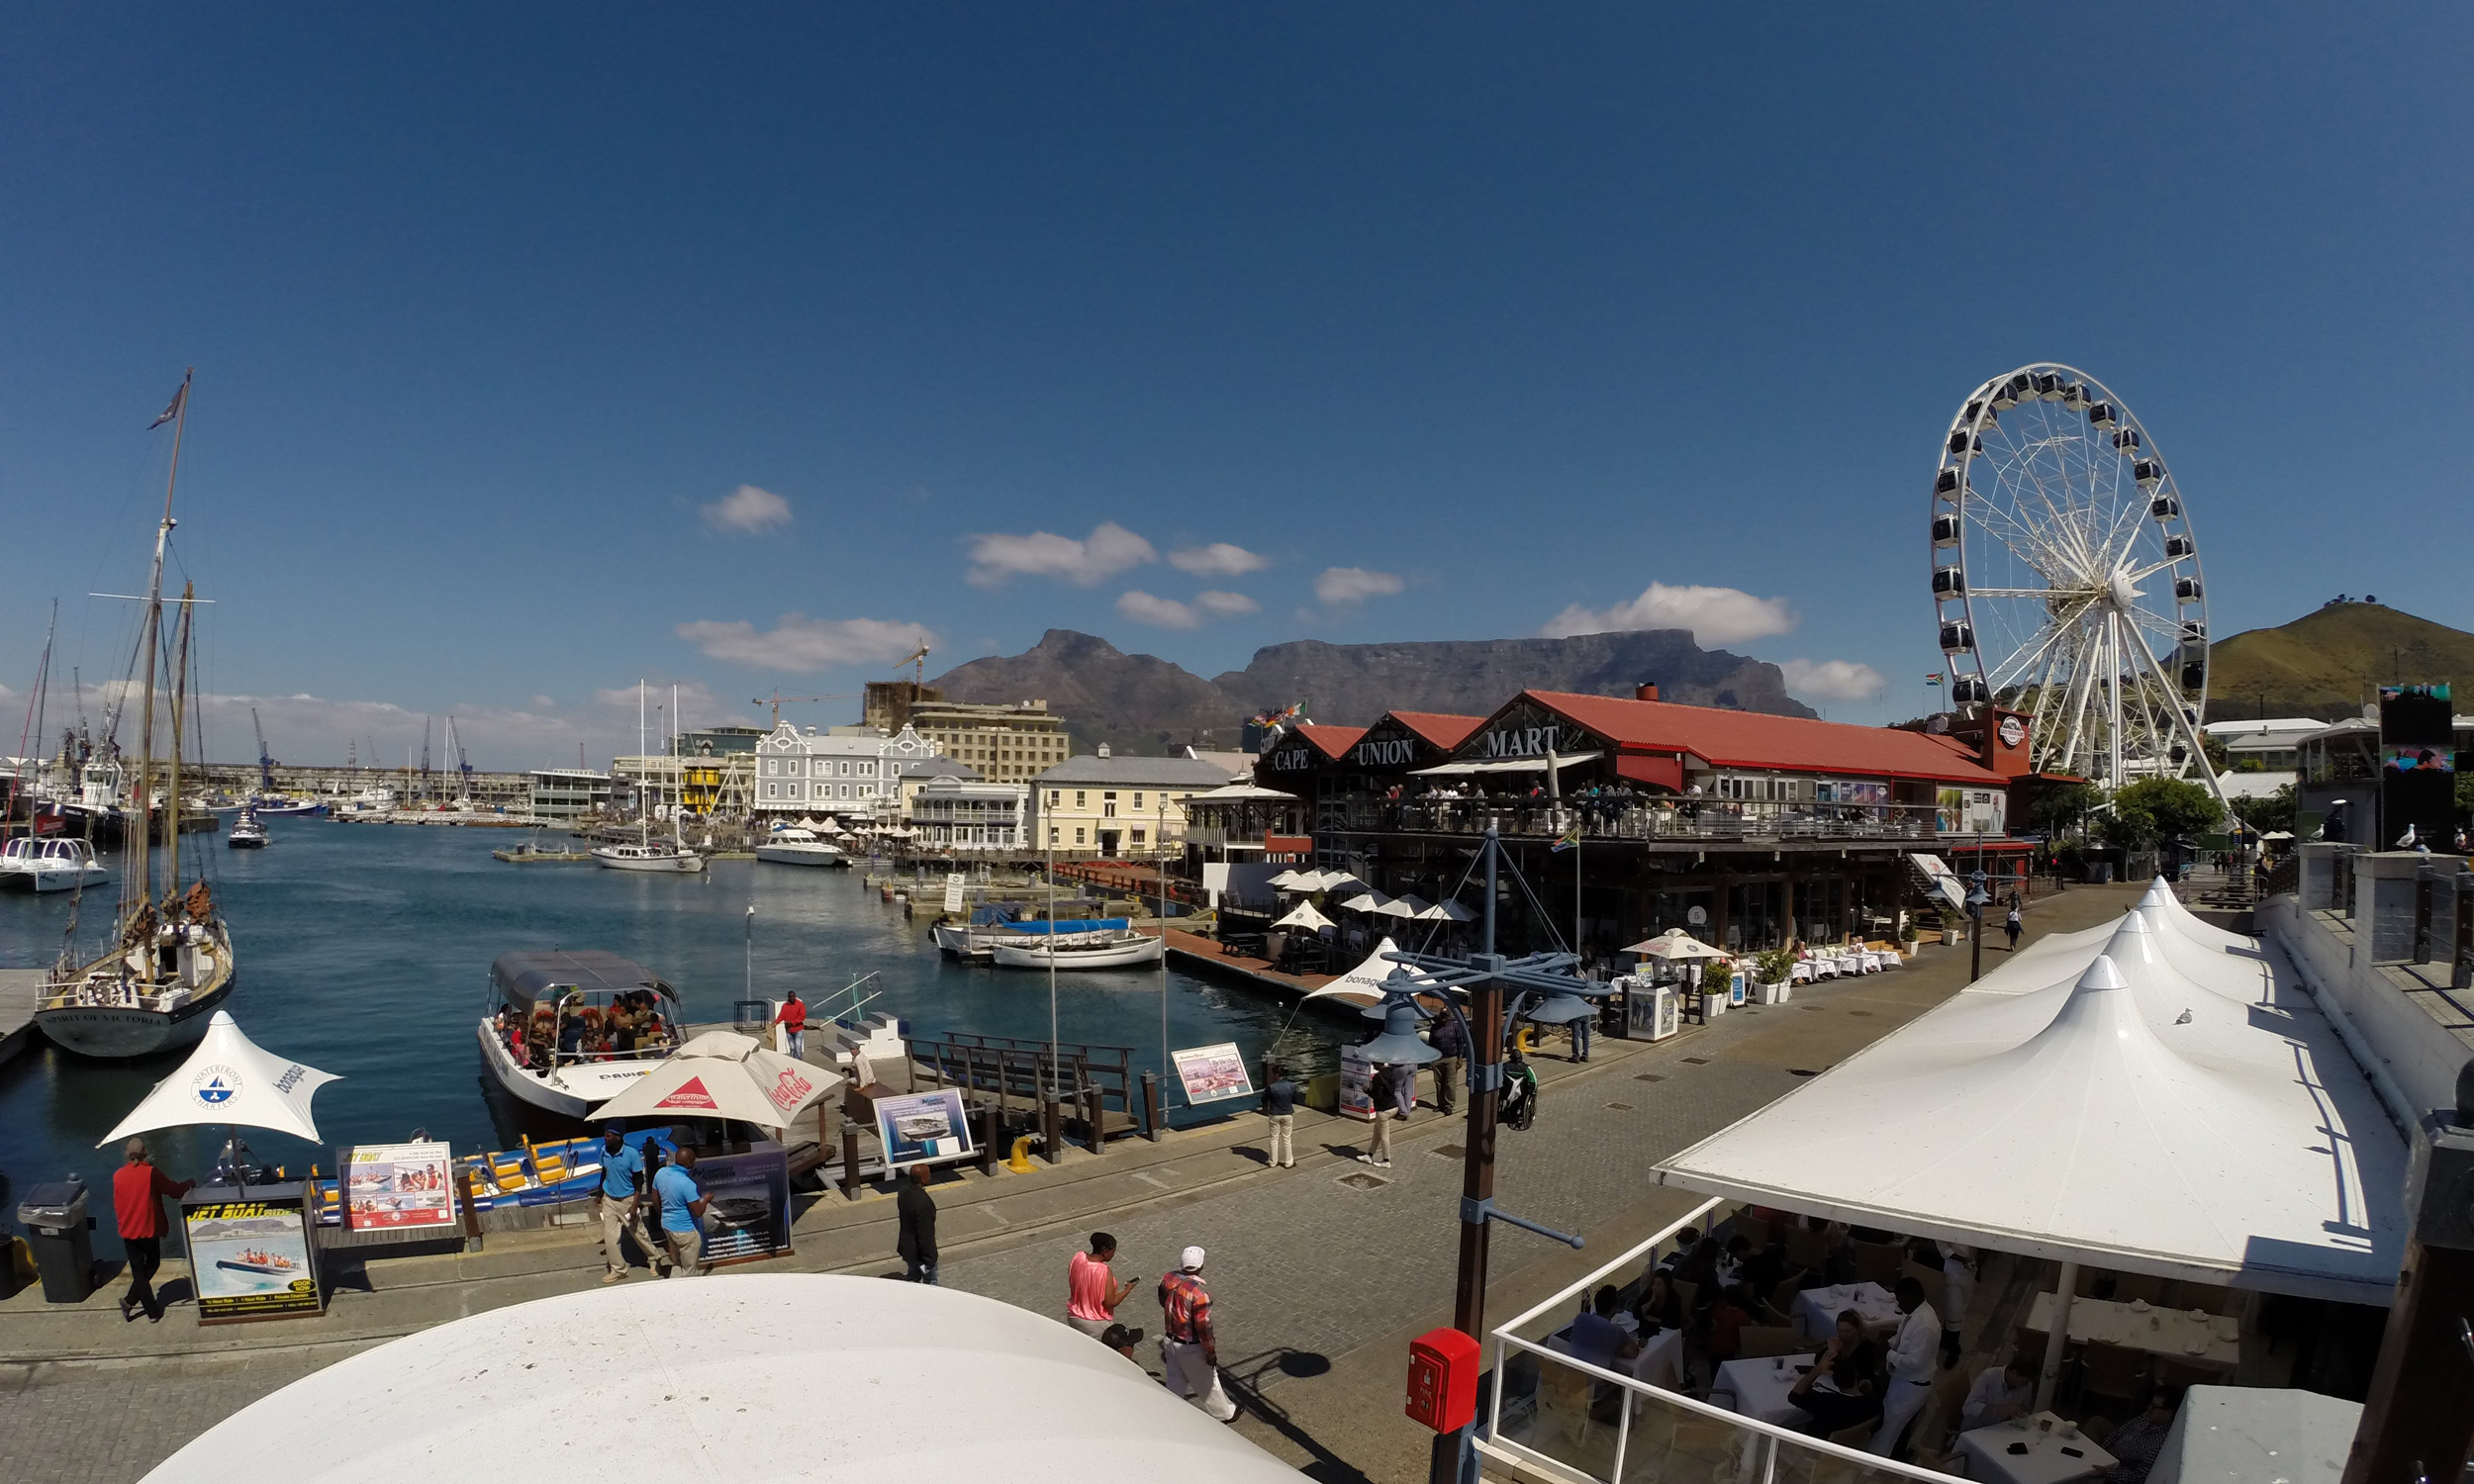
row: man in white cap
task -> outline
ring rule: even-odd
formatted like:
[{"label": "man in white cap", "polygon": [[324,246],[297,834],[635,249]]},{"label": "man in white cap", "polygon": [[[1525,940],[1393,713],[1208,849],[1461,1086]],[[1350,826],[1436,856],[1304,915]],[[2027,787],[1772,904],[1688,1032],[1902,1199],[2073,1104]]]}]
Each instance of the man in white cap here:
[{"label": "man in white cap", "polygon": [[1157,1294],[1165,1320],[1160,1345],[1166,1386],[1176,1395],[1195,1400],[1206,1414],[1225,1424],[1235,1421],[1239,1409],[1226,1395],[1219,1380],[1208,1293],[1202,1278],[1206,1254],[1200,1246],[1189,1246],[1181,1253],[1180,1270],[1163,1276]]}]

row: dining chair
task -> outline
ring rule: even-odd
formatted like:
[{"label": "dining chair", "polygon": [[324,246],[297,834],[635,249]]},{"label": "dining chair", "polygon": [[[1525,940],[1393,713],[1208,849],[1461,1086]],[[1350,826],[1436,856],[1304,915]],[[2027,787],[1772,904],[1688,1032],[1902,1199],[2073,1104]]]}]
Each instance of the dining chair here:
[{"label": "dining chair", "polygon": [[2138,1395],[2145,1379],[2149,1358],[2145,1352],[2128,1347],[2093,1342],[2084,1346],[2080,1359],[2080,1395],[2083,1400],[2091,1397],[2120,1402],[2127,1409]]}]

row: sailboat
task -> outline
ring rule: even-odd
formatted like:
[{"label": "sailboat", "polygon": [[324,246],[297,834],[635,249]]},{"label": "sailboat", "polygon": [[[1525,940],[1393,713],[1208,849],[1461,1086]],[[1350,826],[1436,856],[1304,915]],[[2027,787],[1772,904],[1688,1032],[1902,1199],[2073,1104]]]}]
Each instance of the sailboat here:
[{"label": "sailboat", "polygon": [[[703,857],[674,842],[655,845],[649,838],[650,802],[643,796],[651,782],[648,776],[638,785],[639,842],[632,844],[619,843],[597,846],[591,853],[597,865],[622,871],[679,874],[702,873],[707,867]],[[644,690],[639,681],[639,761],[644,754]]]},{"label": "sailboat", "polygon": [[[48,1037],[66,1050],[90,1057],[116,1059],[142,1057],[189,1045],[203,1036],[213,1012],[235,988],[235,964],[230,935],[202,877],[183,891],[180,881],[181,737],[185,714],[194,586],[186,586],[180,599],[169,702],[171,744],[163,788],[159,899],[150,830],[132,830],[115,946],[100,958],[77,965],[66,951],[51,972],[32,1018]],[[139,649],[143,674],[142,737],[136,798],[149,801],[154,786],[155,713],[163,611],[162,577],[167,540],[176,523],[171,513],[190,381],[186,376],[171,405],[155,422],[174,421],[175,435],[164,511],[157,529]]]}]

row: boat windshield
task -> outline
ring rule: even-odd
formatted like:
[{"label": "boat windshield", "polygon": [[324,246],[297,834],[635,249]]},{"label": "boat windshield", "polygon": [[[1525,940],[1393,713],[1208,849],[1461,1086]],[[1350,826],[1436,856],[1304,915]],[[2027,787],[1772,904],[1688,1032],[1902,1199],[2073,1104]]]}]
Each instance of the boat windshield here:
[{"label": "boat windshield", "polygon": [[560,1065],[666,1056],[681,1039],[677,991],[646,969],[616,954],[598,950],[518,952],[502,955],[492,966],[491,978],[498,1001],[493,1030],[520,1066],[542,1072]]}]

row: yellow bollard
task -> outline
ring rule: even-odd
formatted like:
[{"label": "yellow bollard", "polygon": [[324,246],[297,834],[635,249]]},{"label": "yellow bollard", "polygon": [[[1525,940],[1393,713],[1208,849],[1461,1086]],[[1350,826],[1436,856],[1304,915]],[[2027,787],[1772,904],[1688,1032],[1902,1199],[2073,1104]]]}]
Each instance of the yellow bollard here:
[{"label": "yellow bollard", "polygon": [[1028,1152],[1036,1136],[1025,1133],[1015,1139],[1005,1166],[1012,1172],[1026,1174],[1034,1172],[1035,1168],[1029,1157]]},{"label": "yellow bollard", "polygon": [[1532,1054],[1535,1049],[1533,1038],[1535,1028],[1525,1025],[1519,1029],[1515,1039],[1515,1048],[1525,1058]]}]

